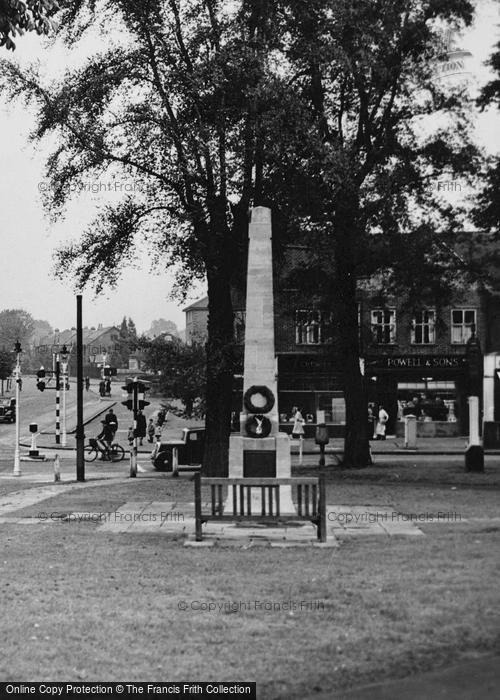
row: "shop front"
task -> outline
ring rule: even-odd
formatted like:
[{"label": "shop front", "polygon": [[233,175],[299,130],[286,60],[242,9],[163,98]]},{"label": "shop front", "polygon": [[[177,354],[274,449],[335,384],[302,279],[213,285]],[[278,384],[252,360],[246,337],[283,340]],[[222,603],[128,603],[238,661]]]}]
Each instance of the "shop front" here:
[{"label": "shop front", "polygon": [[330,437],[343,437],[345,431],[346,413],[344,395],[342,389],[340,364],[333,358],[316,355],[283,354],[278,356],[278,384],[280,423],[280,431],[291,433],[293,424],[294,408],[298,408],[304,419],[305,437],[314,437],[318,422],[326,423]]},{"label": "shop front", "polygon": [[452,354],[446,355],[409,355],[373,356],[365,358],[365,376],[369,403],[374,404],[375,410],[382,405],[389,415],[386,433],[404,436],[404,419],[406,415],[415,415],[417,419],[417,437],[450,437],[468,434],[468,415],[467,392],[468,364],[465,355]]}]

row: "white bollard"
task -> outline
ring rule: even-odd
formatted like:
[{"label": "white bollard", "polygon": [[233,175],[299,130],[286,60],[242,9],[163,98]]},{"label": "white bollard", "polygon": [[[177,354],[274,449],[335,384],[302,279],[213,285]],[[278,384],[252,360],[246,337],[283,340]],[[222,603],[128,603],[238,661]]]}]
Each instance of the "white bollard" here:
[{"label": "white bollard", "polygon": [[404,447],[407,449],[417,449],[417,421],[416,416],[410,414],[410,415],[405,416],[404,426],[405,430],[404,443]]}]

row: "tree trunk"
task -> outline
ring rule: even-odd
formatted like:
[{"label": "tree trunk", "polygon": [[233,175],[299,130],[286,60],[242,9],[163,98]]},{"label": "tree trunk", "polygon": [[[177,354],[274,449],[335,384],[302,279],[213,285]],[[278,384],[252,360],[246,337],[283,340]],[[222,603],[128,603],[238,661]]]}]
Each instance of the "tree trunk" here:
[{"label": "tree trunk", "polygon": [[343,375],[343,385],[346,407],[346,419],[343,466],[347,468],[364,468],[372,463],[369,444],[367,402],[364,379],[361,373],[358,311],[356,296],[357,289],[356,270],[356,255],[357,247],[356,224],[358,209],[358,201],[356,193],[344,191],[338,201],[335,220],[335,283],[337,300],[335,304],[339,339],[339,352]]},{"label": "tree trunk", "polygon": [[209,315],[208,320],[206,401],[205,438],[205,446],[202,472],[206,476],[215,476],[226,477],[228,473],[228,452],[229,444],[233,371],[233,314],[230,290],[230,276],[229,272],[231,256],[227,243],[227,236],[220,235],[226,224],[219,220],[220,227],[217,233],[212,233],[206,264]]}]

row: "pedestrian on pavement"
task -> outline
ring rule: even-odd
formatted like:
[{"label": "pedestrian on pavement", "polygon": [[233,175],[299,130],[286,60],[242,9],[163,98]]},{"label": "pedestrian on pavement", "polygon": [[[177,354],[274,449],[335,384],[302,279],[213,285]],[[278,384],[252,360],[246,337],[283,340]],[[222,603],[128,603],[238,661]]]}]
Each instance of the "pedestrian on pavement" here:
[{"label": "pedestrian on pavement", "polygon": [[137,430],[136,428],[137,436],[140,441],[140,445],[143,446],[143,440],[146,436],[147,431],[147,427],[146,418],[140,409],[137,414]]},{"label": "pedestrian on pavement", "polygon": [[111,395],[111,380],[108,378],[105,382],[105,391],[106,395],[110,397]]},{"label": "pedestrian on pavement", "polygon": [[90,379],[87,375],[85,378],[85,387],[86,391],[89,391],[90,387]]},{"label": "pedestrian on pavement", "polygon": [[155,434],[155,425],[152,417],[151,419],[150,417],[147,429],[148,441],[149,443],[153,443]]},{"label": "pedestrian on pavement", "polygon": [[304,434],[304,430],[303,426],[304,422],[304,419],[298,407],[294,406],[292,409],[292,412],[294,423],[292,430],[292,438],[297,439],[303,439]]},{"label": "pedestrian on pavement", "polygon": [[113,440],[115,435],[118,428],[118,421],[117,417],[113,411],[113,408],[110,408],[107,413],[105,417],[105,420],[106,424],[110,426],[113,431]]},{"label": "pedestrian on pavement", "polygon": [[386,424],[389,418],[389,415],[381,404],[379,408],[378,419],[375,431],[375,440],[386,440]]},{"label": "pedestrian on pavement", "polygon": [[105,381],[103,380],[101,380],[99,384],[99,393],[101,397],[104,397],[105,395]]},{"label": "pedestrian on pavement", "polygon": [[162,427],[166,419],[166,412],[164,408],[162,408],[158,411],[157,418],[157,423],[160,428]]}]

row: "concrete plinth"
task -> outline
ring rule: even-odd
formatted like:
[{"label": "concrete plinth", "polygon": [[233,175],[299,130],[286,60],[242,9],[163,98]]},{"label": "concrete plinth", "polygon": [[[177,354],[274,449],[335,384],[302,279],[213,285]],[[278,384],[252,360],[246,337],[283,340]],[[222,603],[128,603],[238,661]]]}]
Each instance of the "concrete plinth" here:
[{"label": "concrete plinth", "polygon": [[[230,439],[229,460],[229,478],[255,477],[272,478],[289,478],[291,474],[291,464],[290,441],[288,435],[280,433],[275,436],[260,439],[243,437],[239,435],[232,435]],[[280,486],[280,512],[284,514],[296,513],[290,486]],[[261,493],[260,489],[256,488],[251,491],[251,504],[252,512],[259,513],[262,508]],[[233,510],[233,498],[232,491],[230,487],[224,508],[230,514]],[[252,463],[248,465],[247,453],[252,453]],[[259,466],[259,453],[262,453],[262,459]],[[239,492],[237,496],[238,500],[237,507],[239,513]],[[273,502],[274,511],[277,504]],[[250,465],[252,472],[248,469]]]}]

